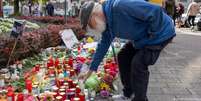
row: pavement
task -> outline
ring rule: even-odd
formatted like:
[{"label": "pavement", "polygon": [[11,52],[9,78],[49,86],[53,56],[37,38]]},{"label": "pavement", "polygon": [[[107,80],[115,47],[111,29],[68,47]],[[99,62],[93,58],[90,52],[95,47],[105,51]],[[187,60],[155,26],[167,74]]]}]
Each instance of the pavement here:
[{"label": "pavement", "polygon": [[[183,28],[179,29],[177,28],[176,30],[177,34],[172,43],[171,43],[163,50],[159,59],[154,66],[149,66],[150,72],[150,79],[148,91],[148,95],[149,101],[201,101],[201,32],[197,31],[192,31],[189,29]],[[122,86],[121,83],[117,83],[118,89],[120,94]],[[110,99],[106,99],[110,101],[113,101]],[[106,100],[101,100],[98,101],[106,101]]]},{"label": "pavement", "polygon": [[181,29],[176,29],[177,35],[174,39],[172,43],[171,43],[163,50],[159,59],[155,65],[150,67],[150,80],[148,92],[149,101],[201,101],[201,32],[197,31],[192,31],[188,29],[183,28]]}]

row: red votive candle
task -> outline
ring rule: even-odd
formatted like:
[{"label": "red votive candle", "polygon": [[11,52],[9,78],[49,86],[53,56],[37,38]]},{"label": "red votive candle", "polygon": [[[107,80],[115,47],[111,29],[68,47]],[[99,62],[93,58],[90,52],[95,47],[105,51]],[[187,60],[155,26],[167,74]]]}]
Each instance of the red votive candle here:
[{"label": "red votive candle", "polygon": [[12,87],[10,87],[8,88],[7,97],[7,101],[15,101],[15,95]]},{"label": "red votive candle", "polygon": [[67,81],[70,89],[71,87],[72,89],[73,81],[72,79],[68,79]]},{"label": "red votive candle", "polygon": [[40,65],[38,63],[35,67],[35,71],[37,71],[37,73],[40,69]]},{"label": "red votive candle", "polygon": [[21,93],[19,93],[17,97],[17,101],[24,101],[24,95]]},{"label": "red votive candle", "polygon": [[77,85],[76,88],[76,94],[78,95],[81,91],[80,87]]},{"label": "red votive candle", "polygon": [[71,56],[68,60],[68,65],[72,67],[73,67],[73,58]]},{"label": "red votive candle", "polygon": [[57,59],[56,57],[55,63],[55,67],[58,67],[60,62],[59,61],[58,57]]},{"label": "red votive candle", "polygon": [[85,97],[84,93],[79,93],[79,95],[80,101],[85,101]]},{"label": "red votive candle", "polygon": [[61,97],[62,95],[62,101],[66,100],[66,96],[67,97],[65,92],[60,92],[62,93],[59,93]]},{"label": "red votive candle", "polygon": [[30,94],[32,91],[32,81],[27,79],[25,82],[26,88]]}]

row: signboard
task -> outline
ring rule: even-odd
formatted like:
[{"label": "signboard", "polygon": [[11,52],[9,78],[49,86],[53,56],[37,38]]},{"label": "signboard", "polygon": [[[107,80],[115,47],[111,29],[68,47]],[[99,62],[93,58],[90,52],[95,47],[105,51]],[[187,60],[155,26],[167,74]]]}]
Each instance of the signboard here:
[{"label": "signboard", "polygon": [[150,0],[148,1],[154,4],[160,5],[161,7],[163,0]]},{"label": "signboard", "polygon": [[78,43],[79,43],[79,42],[74,33],[72,30],[73,29],[68,29],[64,30],[60,32],[61,34],[62,39],[65,44],[67,48],[72,49],[73,45],[74,45]]},{"label": "signboard", "polygon": [[15,21],[13,25],[12,32],[11,30],[11,35],[9,36],[16,38],[18,38],[18,36],[22,35],[22,31],[23,33],[25,23],[20,22],[16,21]]},{"label": "signboard", "polygon": [[4,17],[8,17],[10,15],[14,13],[14,7],[13,6],[5,5],[7,6],[3,6],[3,11]]}]

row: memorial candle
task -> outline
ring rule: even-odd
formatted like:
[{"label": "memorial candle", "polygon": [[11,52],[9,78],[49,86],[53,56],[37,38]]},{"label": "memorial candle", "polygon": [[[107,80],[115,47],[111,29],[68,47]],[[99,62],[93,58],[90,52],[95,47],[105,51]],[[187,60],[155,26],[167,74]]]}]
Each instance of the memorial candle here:
[{"label": "memorial candle", "polygon": [[27,89],[30,94],[32,91],[32,81],[27,79],[25,82],[26,89]]},{"label": "memorial candle", "polygon": [[7,97],[7,101],[15,101],[15,95],[12,87],[8,87]]},{"label": "memorial candle", "polygon": [[21,93],[19,93],[17,97],[17,101],[24,101],[24,95]]}]

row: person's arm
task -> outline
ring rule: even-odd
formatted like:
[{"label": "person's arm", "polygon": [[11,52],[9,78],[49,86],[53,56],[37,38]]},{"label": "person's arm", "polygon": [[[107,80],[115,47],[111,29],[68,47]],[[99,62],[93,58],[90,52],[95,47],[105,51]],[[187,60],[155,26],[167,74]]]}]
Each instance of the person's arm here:
[{"label": "person's arm", "polygon": [[163,0],[162,2],[162,6],[165,10],[166,3],[165,5],[165,0]]},{"label": "person's arm", "polygon": [[109,31],[106,31],[102,33],[102,37],[99,43],[98,42],[98,46],[97,46],[95,54],[94,54],[92,62],[90,66],[90,70],[93,71],[97,71],[98,67],[100,63],[103,59],[110,46],[110,45],[114,38],[112,37]]},{"label": "person's arm", "polygon": [[187,9],[187,13],[186,14],[188,15],[192,5],[192,3],[190,4],[189,5]]}]

